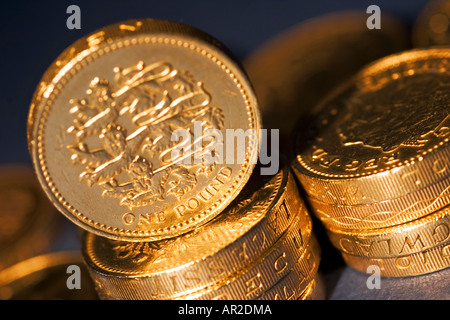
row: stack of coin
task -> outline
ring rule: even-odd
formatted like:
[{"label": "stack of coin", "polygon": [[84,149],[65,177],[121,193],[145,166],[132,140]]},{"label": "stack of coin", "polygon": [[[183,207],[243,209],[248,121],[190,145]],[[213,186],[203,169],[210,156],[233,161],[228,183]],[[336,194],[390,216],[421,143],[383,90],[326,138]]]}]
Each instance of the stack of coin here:
[{"label": "stack of coin", "polygon": [[[87,231],[83,241],[84,256],[102,299],[307,299],[323,297],[323,292],[317,272],[320,250],[312,233],[310,218],[299,195],[289,169],[285,168],[267,182],[254,169],[258,159],[260,128],[260,115],[252,87],[240,65],[223,45],[210,36],[187,25],[168,21],[146,19],[121,22],[104,28],[78,41],[61,54],[44,75],[33,99],[28,120],[29,148],[40,183],[55,206],[70,220]],[[255,182],[247,184],[253,172]]]},{"label": "stack of coin", "polygon": [[318,104],[314,112],[315,121],[310,125],[299,122],[292,166],[307,195],[314,212],[327,229],[331,241],[341,252],[348,265],[364,273],[371,264],[379,266],[382,276],[395,277],[419,275],[447,268],[450,264],[450,209],[449,184],[450,180],[449,159],[450,116],[447,104],[450,96],[450,90],[447,84],[450,79],[450,48],[434,48],[407,51],[380,59],[364,68],[353,78],[331,93]]},{"label": "stack of coin", "polygon": [[[255,172],[247,185],[234,201],[218,216],[207,224],[193,231],[173,238],[151,242],[133,242],[113,240],[87,233],[83,242],[83,254],[102,299],[107,299],[249,299],[295,299],[308,297],[315,291],[311,289],[317,280],[320,255],[320,249],[312,232],[311,219],[299,195],[294,177],[287,167],[274,176],[262,176]],[[324,297],[319,289],[316,297]]]}]

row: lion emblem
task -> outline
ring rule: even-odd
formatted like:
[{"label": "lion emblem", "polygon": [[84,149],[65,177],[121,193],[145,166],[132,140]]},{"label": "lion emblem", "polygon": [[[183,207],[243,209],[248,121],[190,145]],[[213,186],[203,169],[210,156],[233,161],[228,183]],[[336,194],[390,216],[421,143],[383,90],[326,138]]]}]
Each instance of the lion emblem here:
[{"label": "lion emblem", "polygon": [[141,61],[128,68],[114,68],[114,82],[96,77],[91,81],[84,98],[70,100],[73,123],[66,131],[73,136],[73,143],[67,147],[70,151],[72,164],[85,166],[79,178],[90,186],[98,185],[103,191],[102,196],[120,199],[120,204],[133,208],[148,205],[161,200],[170,195],[180,198],[196,184],[198,175],[211,173],[215,164],[210,164],[207,169],[204,164],[185,164],[179,159],[167,156],[178,142],[170,140],[172,132],[177,129],[184,129],[192,133],[194,121],[201,121],[203,130],[223,128],[224,118],[221,107],[211,107],[211,96],[205,89],[201,81],[196,81],[188,71],[175,69],[172,65],[166,62],[158,62],[148,65]]}]

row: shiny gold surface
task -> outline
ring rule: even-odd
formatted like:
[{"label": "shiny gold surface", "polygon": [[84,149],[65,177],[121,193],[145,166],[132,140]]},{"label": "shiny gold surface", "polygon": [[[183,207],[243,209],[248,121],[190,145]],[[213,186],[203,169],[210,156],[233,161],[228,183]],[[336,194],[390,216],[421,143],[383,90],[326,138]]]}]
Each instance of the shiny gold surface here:
[{"label": "shiny gold surface", "polygon": [[450,79],[448,73],[450,49],[444,47],[411,50],[383,58],[365,67],[356,75],[326,97],[313,109],[314,119],[309,126],[305,121],[303,127],[299,126],[296,133],[295,158],[292,162],[293,169],[307,194],[314,213],[324,225],[331,244],[340,251],[348,266],[365,273],[370,265],[379,265],[383,277],[403,277],[421,275],[447,268],[449,264],[448,246],[450,242],[448,205],[449,201],[448,193],[450,180],[448,168],[449,114],[447,104],[450,94],[445,83]]},{"label": "shiny gold surface", "polygon": [[361,272],[366,273],[368,267],[373,265],[380,266],[380,273],[382,277],[405,277],[422,275],[444,269],[450,267],[450,244],[437,246],[425,251],[403,256],[390,258],[372,258],[356,256],[343,253],[341,253],[346,263],[351,267]]},{"label": "shiny gold surface", "polygon": [[384,56],[407,49],[408,45],[408,34],[405,27],[398,21],[384,12],[382,17],[383,25],[380,30],[371,30],[367,28],[366,23],[367,16],[365,12],[355,11],[344,11],[322,15],[302,22],[268,40],[250,54],[244,61],[244,65],[254,86],[261,109],[264,127],[278,129],[284,138],[290,135],[296,121],[301,117],[306,117],[309,111],[324,95],[358,71],[366,64]]},{"label": "shiny gold surface", "polygon": [[[367,12],[335,12],[302,23],[262,45],[243,62],[249,77],[226,47],[208,34],[182,23],[150,19],[128,20],[104,27],[78,40],[65,50],[45,72],[33,96],[27,123],[28,147],[40,185],[27,186],[30,171],[9,167],[0,171],[0,299],[251,300],[325,300],[326,292],[319,268],[322,252],[313,230],[309,207],[324,226],[329,240],[348,266],[365,274],[370,266],[379,266],[383,277],[407,277],[427,274],[450,267],[449,163],[450,115],[448,111],[450,47],[436,47],[400,52],[408,47],[408,34],[402,25],[383,11],[381,30],[367,28]],[[412,34],[415,46],[449,45],[450,1],[436,1],[418,18]],[[292,163],[272,177],[261,176],[257,163],[262,120],[267,127],[281,130],[281,149],[268,151],[275,157],[289,146],[294,152]],[[75,225],[82,228],[82,254],[70,251],[38,256],[52,241],[54,233],[54,206]],[[213,145],[229,148],[229,130],[253,131],[244,141],[233,141],[234,156],[212,163],[201,161]],[[69,264],[82,267],[82,290],[71,290],[67,287]],[[173,155],[180,140],[173,137],[180,128],[192,139],[182,148],[186,154]],[[297,181],[306,192],[309,204],[303,202]],[[42,188],[51,202],[41,203]],[[211,130],[226,138],[223,142],[211,134]],[[294,144],[287,136],[294,131]]]},{"label": "shiny gold surface", "polygon": [[428,187],[418,191],[412,192],[404,196],[395,199],[383,201],[375,203],[360,205],[331,205],[310,197],[310,201],[313,205],[316,216],[327,226],[348,230],[353,230],[363,228],[383,228],[390,224],[395,225],[405,220],[408,221],[414,220],[416,216],[424,216],[429,215],[437,211],[446,206],[450,203],[449,183],[448,179],[443,179]]},{"label": "shiny gold surface", "polygon": [[371,257],[372,258],[381,258],[398,257],[413,254],[413,253],[425,251],[436,246],[442,246],[450,243],[450,208],[445,208],[419,219],[397,226],[377,229],[361,230],[356,229],[349,231],[329,226],[327,226],[327,230],[329,239],[334,246],[341,251],[351,255]]},{"label": "shiny gold surface", "polygon": [[262,176],[256,171],[245,188],[232,204],[219,216],[201,228],[176,238],[157,242],[135,243],[111,240],[86,233],[83,244],[83,254],[100,291],[110,298],[121,296],[128,298],[161,299],[177,296],[182,296],[218,282],[223,281],[258,259],[284,235],[289,226],[292,231],[288,234],[291,252],[295,256],[299,250],[294,248],[300,246],[308,239],[312,229],[311,220],[300,196],[293,175],[287,167],[273,177]]},{"label": "shiny gold surface", "polygon": [[[407,194],[426,188],[430,191],[427,199],[438,198],[445,190],[429,187],[437,181],[448,178],[447,154],[448,150],[448,121],[449,115],[446,104],[448,94],[445,83],[448,77],[447,71],[450,49],[414,50],[387,57],[376,62],[367,67],[345,85],[326,98],[317,108],[317,118],[307,138],[299,132],[296,142],[297,157],[293,162],[293,166],[300,181],[311,198],[332,205],[354,206],[355,213],[361,207],[384,201],[402,197],[405,202],[404,207],[413,206],[416,199],[407,198]],[[402,223],[424,216],[422,211],[404,212],[395,210],[391,212],[373,212],[366,214],[363,210],[357,218],[358,228],[380,228]],[[351,216],[343,216],[341,211],[340,218],[356,219]]]},{"label": "shiny gold surface", "polygon": [[274,298],[277,293],[281,293],[280,288],[282,285],[287,288],[296,287],[298,291],[304,289],[312,279],[317,270],[320,259],[320,249],[314,236],[310,234],[307,239],[303,239],[304,243],[300,244],[298,234],[299,225],[293,225],[291,229],[271,248],[260,256],[258,260],[252,263],[252,265],[239,270],[232,276],[190,295],[181,297],[179,299],[189,300],[193,299],[198,300],[250,300],[261,299],[265,300]]},{"label": "shiny gold surface", "polygon": [[319,245],[314,235],[313,235],[306,250],[305,254],[298,259],[295,265],[287,275],[280,280],[272,287],[257,299],[260,300],[295,300],[302,296],[306,295],[305,292],[309,291],[309,290],[318,277],[318,270],[321,257],[321,253]]},{"label": "shiny gold surface", "polygon": [[[258,107],[249,82],[237,62],[228,56],[226,49],[215,40],[202,32],[186,25],[162,20],[143,19],[126,21],[105,27],[77,41],[60,55],[45,73],[35,93],[29,114],[28,125],[29,148],[40,181],[48,196],[59,210],[74,223],[91,232],[117,240],[144,241],[165,239],[185,233],[202,225],[217,215],[233,200],[249,179],[257,158],[260,123]],[[225,137],[227,129],[253,130],[253,134],[237,147],[244,153],[241,160],[235,151],[233,157],[207,164],[198,157],[207,148],[203,145],[196,149],[197,141],[189,146],[187,155],[173,156],[172,151],[177,143],[171,140],[173,131],[183,129],[194,135],[195,122],[203,124],[198,135],[204,138],[208,129],[217,130]],[[191,163],[181,162],[189,159]]]}]

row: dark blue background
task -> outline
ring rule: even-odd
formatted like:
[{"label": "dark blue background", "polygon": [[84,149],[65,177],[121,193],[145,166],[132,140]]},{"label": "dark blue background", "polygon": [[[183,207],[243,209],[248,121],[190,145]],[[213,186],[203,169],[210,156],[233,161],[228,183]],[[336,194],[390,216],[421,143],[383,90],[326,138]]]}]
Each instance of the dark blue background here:
[{"label": "dark blue background", "polygon": [[[372,4],[380,5],[381,11],[397,17],[407,25],[411,25],[427,1],[423,0],[405,1],[367,1],[363,0],[329,1],[325,0],[307,1],[277,1],[273,0],[257,1],[202,1],[198,0],[178,1],[92,1],[75,1],[2,1],[0,12],[1,65],[0,124],[0,163],[19,162],[30,163],[26,140],[26,120],[32,95],[43,73],[59,54],[74,41],[103,26],[123,20],[144,17],[169,19],[186,23],[206,31],[221,41],[231,49],[238,58],[243,58],[271,37],[306,19],[326,13],[350,9],[365,9]],[[66,19],[70,16],[65,11],[70,4],[77,4],[81,9],[81,30],[69,30],[66,26]]]},{"label": "dark blue background", "polygon": [[[0,6],[0,68],[1,72],[0,111],[0,164],[14,162],[31,163],[26,140],[26,123],[30,102],[35,89],[42,75],[48,67],[65,48],[78,39],[103,26],[127,19],[148,17],[173,20],[186,23],[203,30],[214,36],[226,45],[238,58],[242,59],[267,40],[290,27],[304,20],[327,13],[352,9],[366,10],[369,5],[378,5],[382,12],[394,16],[405,23],[406,27],[411,27],[419,13],[428,2],[427,0],[394,1],[380,0],[376,1],[356,0],[333,1],[329,0],[301,1],[297,0],[209,1],[192,0],[180,1],[154,1],[150,0],[128,1],[61,1],[20,1],[2,2]],[[382,285],[384,290],[367,290],[365,284],[367,275],[354,271],[348,267],[325,275],[330,299],[442,299],[448,296],[448,279],[449,269],[430,275],[400,279],[383,279]],[[64,231],[64,237],[54,246],[53,250],[78,249],[80,244],[79,233],[72,223],[67,220]],[[70,4],[77,4],[81,9],[81,30],[69,30],[66,26],[66,19],[70,16],[65,11]]]}]

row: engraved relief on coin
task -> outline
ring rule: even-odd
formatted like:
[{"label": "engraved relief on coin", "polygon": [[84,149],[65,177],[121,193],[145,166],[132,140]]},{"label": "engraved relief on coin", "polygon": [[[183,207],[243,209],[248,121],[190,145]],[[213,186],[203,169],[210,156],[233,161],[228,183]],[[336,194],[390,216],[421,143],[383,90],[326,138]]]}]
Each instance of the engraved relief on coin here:
[{"label": "engraved relief on coin", "polygon": [[[98,251],[96,244],[90,246],[97,256],[97,265],[103,269],[126,274],[131,273],[135,274],[156,273],[164,270],[169,266],[180,266],[195,260],[204,258],[225,247],[233,241],[238,239],[265,217],[266,211],[271,204],[280,187],[281,179],[281,173],[272,180],[267,181],[263,184],[258,183],[259,187],[257,192],[249,193],[248,188],[243,190],[236,200],[227,208],[225,212],[200,229],[197,229],[178,237],[152,242],[138,242],[120,241],[96,237],[95,242],[101,244],[102,252]],[[265,230],[260,230],[261,239],[252,239],[260,241],[265,235]],[[271,245],[264,240],[263,243],[267,247]],[[112,255],[114,259],[108,258]]]},{"label": "engraved relief on coin", "polygon": [[[175,22],[148,19],[114,24],[78,41],[62,54],[62,61],[51,66],[43,76],[42,85],[36,92],[30,110],[28,122],[29,147],[41,185],[56,207],[73,222],[86,230],[112,239],[135,241],[152,241],[170,238],[190,231],[214,218],[233,200],[250,177],[258,156],[258,132],[260,125],[258,106],[249,82],[235,60],[226,54],[222,46],[200,31]],[[229,130],[233,132],[240,130],[246,133],[245,140],[233,135],[235,151],[229,155],[227,134]]]},{"label": "engraved relief on coin", "polygon": [[[105,293],[108,298],[135,299],[163,299],[182,298],[189,294],[205,294],[200,289],[214,290],[218,286],[240,277],[244,271],[251,267],[259,268],[261,261],[276,273],[287,270],[287,264],[297,260],[290,255],[302,254],[311,233],[312,227],[309,215],[298,196],[292,174],[287,169],[273,177],[263,176],[252,176],[245,188],[223,213],[202,227],[177,237],[148,243],[119,241],[97,236],[91,233],[87,234],[83,241],[83,254],[93,276],[100,287],[108,287],[109,292]],[[289,245],[283,249],[285,239]]]},{"label": "engraved relief on coin", "polygon": [[[174,159],[171,155],[172,149],[178,145],[178,141],[171,141],[171,132],[182,128],[194,135],[194,121],[202,122],[202,134],[200,138],[205,138],[208,129],[223,129],[224,115],[221,107],[211,106],[211,95],[205,90],[202,81],[196,81],[188,71],[175,69],[170,63],[163,61],[147,65],[142,60],[135,65],[124,68],[114,67],[114,82],[110,83],[106,80],[96,77],[91,81],[85,97],[78,99],[71,99],[70,113],[74,116],[73,124],[66,131],[73,136],[73,144],[68,146],[73,164],[85,166],[79,178],[90,186],[98,185],[102,190],[102,197],[118,198],[120,205],[126,206],[130,209],[150,205],[158,201],[163,201],[172,194],[180,201],[186,192],[191,190],[197,183],[198,175],[210,176],[217,163],[183,164],[181,156]],[[185,148],[191,150],[188,156],[195,156],[195,140]]]},{"label": "engraved relief on coin", "polygon": [[335,177],[349,177],[366,175],[390,169],[433,149],[441,143],[447,142],[450,135],[450,114],[447,107],[450,95],[449,75],[443,72],[436,74],[431,68],[445,69],[448,61],[444,60],[436,65],[426,66],[427,62],[420,62],[403,73],[397,70],[387,70],[381,75],[374,76],[364,80],[360,79],[356,86],[342,93],[329,102],[326,110],[318,117],[316,129],[320,134],[306,151],[298,157],[308,169],[320,175]]}]

